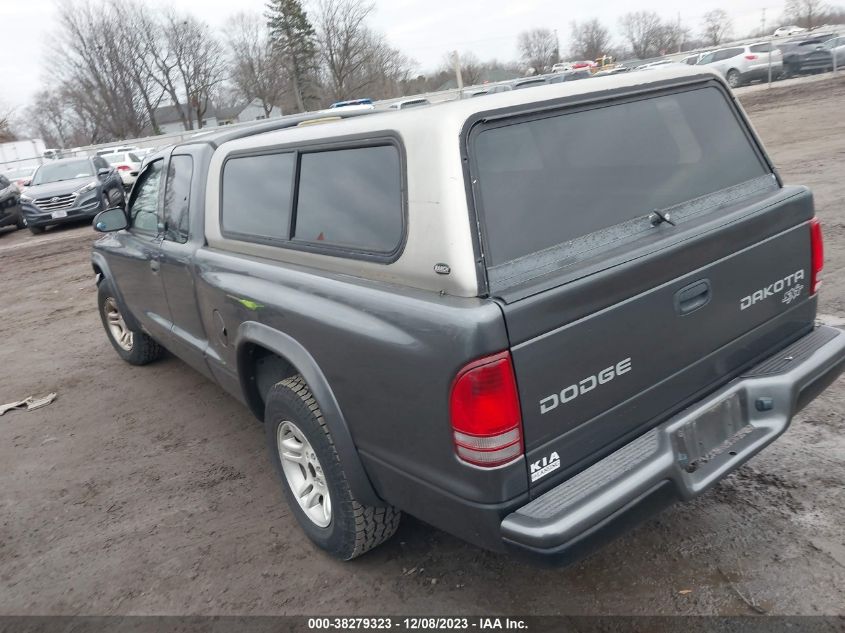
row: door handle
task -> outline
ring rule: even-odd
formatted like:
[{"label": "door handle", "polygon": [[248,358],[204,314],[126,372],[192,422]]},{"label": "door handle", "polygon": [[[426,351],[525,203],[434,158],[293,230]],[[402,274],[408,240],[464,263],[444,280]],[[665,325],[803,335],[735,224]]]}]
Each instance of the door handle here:
[{"label": "door handle", "polygon": [[150,267],[151,271],[155,274],[158,274],[160,270],[160,263],[156,260],[151,260],[150,263]]},{"label": "door handle", "polygon": [[705,306],[711,300],[711,285],[709,279],[703,279],[695,282],[683,288],[676,293],[674,299],[675,308],[678,314],[682,316],[689,314]]}]

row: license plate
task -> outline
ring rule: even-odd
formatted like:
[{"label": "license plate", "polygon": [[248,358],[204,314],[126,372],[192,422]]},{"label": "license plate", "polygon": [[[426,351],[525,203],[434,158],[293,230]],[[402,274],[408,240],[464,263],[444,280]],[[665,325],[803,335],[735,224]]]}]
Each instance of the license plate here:
[{"label": "license plate", "polygon": [[64,218],[67,217],[67,211],[63,210],[58,210],[60,211],[55,211],[51,213],[51,217],[54,219]]},{"label": "license plate", "polygon": [[752,427],[748,424],[742,399],[736,394],[716,404],[676,432],[674,440],[679,462],[688,472],[692,472],[705,465],[708,461],[729,450],[731,446],[751,431]]}]

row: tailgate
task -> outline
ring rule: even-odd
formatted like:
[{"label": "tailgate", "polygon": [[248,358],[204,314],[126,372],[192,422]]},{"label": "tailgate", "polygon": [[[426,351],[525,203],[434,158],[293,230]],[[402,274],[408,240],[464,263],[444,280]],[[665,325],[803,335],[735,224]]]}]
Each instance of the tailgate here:
[{"label": "tailgate", "polygon": [[[760,358],[807,332],[812,327],[816,302],[809,299],[810,235],[807,221],[735,250],[748,228],[755,231],[792,222],[796,216],[809,215],[808,196],[799,196],[718,232],[718,241],[704,237],[683,245],[682,249],[631,262],[512,303],[501,303],[512,342],[512,353],[522,408],[526,454],[533,484],[559,469],[559,476],[597,459],[733,377]],[[653,285],[640,293],[630,291],[650,281]],[[711,262],[698,267],[697,262],[710,258]]]},{"label": "tailgate", "polygon": [[810,330],[815,314],[815,298],[810,296],[812,195],[804,188],[783,188],[737,105],[718,81],[704,77],[687,84],[611,99],[606,96],[597,103],[484,115],[469,129],[468,148],[475,206],[489,293],[499,302],[505,318],[522,408],[525,451],[534,495],[592,463],[740,373],[752,363]]}]

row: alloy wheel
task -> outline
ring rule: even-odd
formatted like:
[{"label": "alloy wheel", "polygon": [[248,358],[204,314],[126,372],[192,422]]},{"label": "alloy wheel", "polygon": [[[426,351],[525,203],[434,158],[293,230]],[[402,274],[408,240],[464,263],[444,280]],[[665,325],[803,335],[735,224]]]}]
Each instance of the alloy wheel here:
[{"label": "alloy wheel", "polygon": [[277,429],[277,443],[279,455],[284,474],[289,487],[305,514],[318,527],[325,528],[331,523],[332,515],[331,500],[323,469],[312,446],[302,431],[292,422],[285,420],[280,423]]},{"label": "alloy wheel", "polygon": [[106,322],[111,335],[117,344],[124,350],[128,352],[132,350],[133,344],[133,333],[127,326],[118,308],[116,300],[112,297],[108,297],[105,301],[103,306],[103,310]]}]

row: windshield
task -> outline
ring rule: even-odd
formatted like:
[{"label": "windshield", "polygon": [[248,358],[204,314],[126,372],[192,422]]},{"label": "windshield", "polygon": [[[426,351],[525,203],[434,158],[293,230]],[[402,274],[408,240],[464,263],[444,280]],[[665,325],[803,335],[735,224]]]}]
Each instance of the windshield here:
[{"label": "windshield", "polygon": [[712,62],[715,54],[711,52],[706,54],[698,61],[698,65],[703,65]]},{"label": "windshield", "polygon": [[42,165],[37,171],[32,180],[32,186],[53,182],[86,177],[90,177],[95,176],[91,163],[87,158],[82,160]]}]

